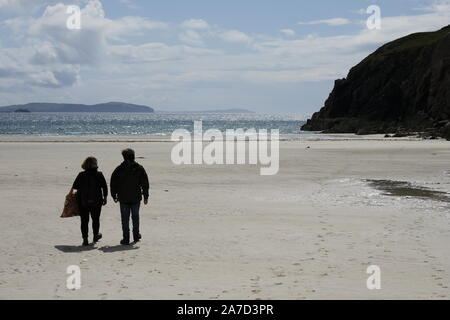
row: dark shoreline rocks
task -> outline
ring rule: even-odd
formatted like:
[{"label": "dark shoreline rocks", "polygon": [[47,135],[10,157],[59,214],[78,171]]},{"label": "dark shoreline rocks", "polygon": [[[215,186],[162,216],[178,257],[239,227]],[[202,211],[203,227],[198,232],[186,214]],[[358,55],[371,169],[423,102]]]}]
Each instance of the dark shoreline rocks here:
[{"label": "dark shoreline rocks", "polygon": [[372,134],[386,134],[394,136],[406,136],[414,134],[426,138],[432,138],[443,137],[450,141],[450,25],[438,31],[413,34],[384,45],[350,70],[347,78],[336,80],[334,88],[322,109],[313,115],[301,129],[305,131],[320,131],[324,133],[352,133],[361,135]]}]

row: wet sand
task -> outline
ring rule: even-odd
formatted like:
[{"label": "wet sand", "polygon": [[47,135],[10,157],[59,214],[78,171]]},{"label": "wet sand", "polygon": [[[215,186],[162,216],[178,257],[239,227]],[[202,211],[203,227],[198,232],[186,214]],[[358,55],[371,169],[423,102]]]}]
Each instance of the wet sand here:
[{"label": "wet sand", "polygon": [[[450,241],[449,202],[443,200],[450,191],[450,143],[445,141],[384,140],[338,141],[284,141],[280,143],[280,170],[277,176],[260,176],[256,166],[174,166],[169,158],[173,143],[146,137],[115,139],[109,142],[90,137],[87,141],[80,138],[28,141],[9,137],[0,141],[0,200],[2,211],[0,218],[0,299],[338,299],[450,299],[450,256],[448,248]],[[125,147],[137,149],[138,161],[149,171],[151,186],[151,202],[141,210],[142,242],[132,247],[118,246],[121,237],[119,209],[110,199],[102,214],[103,241],[87,249],[82,249],[78,219],[59,219],[64,198],[78,171],[82,158],[92,154],[97,156],[107,180],[120,159],[120,150]],[[80,290],[72,291],[66,288],[66,268],[70,265],[81,266],[82,285]],[[368,290],[366,268],[377,264],[381,269],[382,290]],[[386,181],[374,185],[371,181]]]}]

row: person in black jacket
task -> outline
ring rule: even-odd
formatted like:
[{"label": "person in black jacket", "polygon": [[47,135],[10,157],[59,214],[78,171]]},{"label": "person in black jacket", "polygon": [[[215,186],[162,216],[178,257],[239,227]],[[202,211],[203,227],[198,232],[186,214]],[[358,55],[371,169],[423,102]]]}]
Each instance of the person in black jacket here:
[{"label": "person in black jacket", "polygon": [[79,205],[81,222],[81,229],[83,240],[83,246],[89,245],[88,238],[89,215],[92,219],[92,225],[94,236],[94,243],[98,242],[102,237],[103,234],[99,233],[100,225],[100,217],[102,206],[106,205],[107,203],[108,190],[105,178],[102,173],[98,171],[98,163],[96,158],[92,157],[87,157],[82,165],[83,172],[80,172],[74,182],[72,188],[77,190],[77,196]]},{"label": "person in black jacket", "polygon": [[129,227],[130,213],[132,218],[133,232],[133,238],[134,242],[138,242],[142,238],[139,229],[139,211],[142,198],[144,199],[144,204],[147,205],[149,196],[149,183],[147,174],[144,168],[135,161],[135,152],[131,149],[126,149],[121,152],[124,160],[114,171],[111,177],[111,181],[110,185],[111,189],[111,195],[115,202],[120,202],[121,219],[122,223],[123,238],[121,242],[122,245],[126,245],[130,244],[130,232]]}]

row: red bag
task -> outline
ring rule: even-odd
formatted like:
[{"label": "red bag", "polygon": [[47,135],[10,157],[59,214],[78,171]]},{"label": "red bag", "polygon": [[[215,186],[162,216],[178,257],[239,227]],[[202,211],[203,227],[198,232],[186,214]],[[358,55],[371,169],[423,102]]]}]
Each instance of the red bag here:
[{"label": "red bag", "polygon": [[73,189],[71,189],[65,200],[64,207],[61,217],[62,218],[66,218],[78,216],[80,215],[78,203],[77,194],[73,192]]}]

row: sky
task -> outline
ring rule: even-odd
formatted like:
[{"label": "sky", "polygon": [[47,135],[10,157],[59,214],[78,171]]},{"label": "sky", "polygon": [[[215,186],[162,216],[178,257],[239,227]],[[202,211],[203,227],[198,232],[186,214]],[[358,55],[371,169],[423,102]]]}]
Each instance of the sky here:
[{"label": "sky", "polygon": [[[98,103],[117,101],[146,105],[161,111],[206,110],[215,109],[242,108],[265,113],[293,113],[308,116],[321,108],[332,89],[336,79],[346,77],[348,70],[384,43],[415,32],[434,31],[450,24],[450,0],[348,0],[344,1],[256,0],[160,0],[0,0],[0,106],[33,102]],[[381,9],[381,29],[368,29],[367,22],[371,15],[366,9],[374,4]],[[71,29],[66,26],[71,16],[67,9],[71,4],[81,8],[80,29]]]}]

